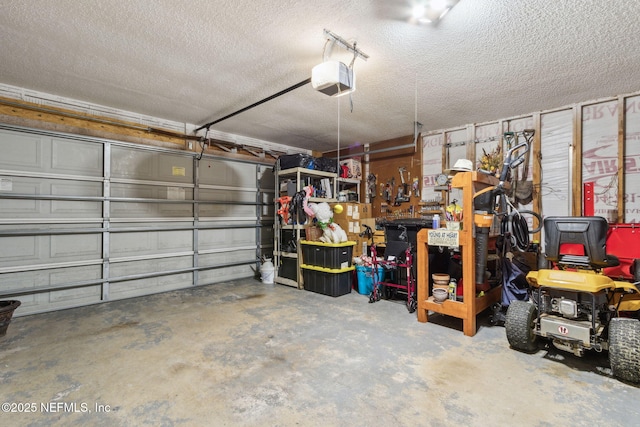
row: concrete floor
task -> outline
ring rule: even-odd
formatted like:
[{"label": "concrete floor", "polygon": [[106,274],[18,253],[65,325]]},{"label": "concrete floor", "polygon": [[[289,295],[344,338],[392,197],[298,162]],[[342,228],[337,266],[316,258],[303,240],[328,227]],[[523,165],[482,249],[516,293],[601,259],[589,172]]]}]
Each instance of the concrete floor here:
[{"label": "concrete floor", "polygon": [[582,359],[551,349],[542,349],[532,356],[510,350],[502,327],[490,327],[486,315],[479,316],[479,332],[473,338],[463,336],[459,320],[435,314],[423,325],[397,301],[382,301],[369,305],[367,297],[354,293],[335,298],[278,285],[266,285],[254,280],[244,280],[40,315],[16,317],[0,342],[0,396],[17,410],[33,409],[34,413],[0,413],[0,426],[150,425],[155,426],[431,426],[464,425],[470,426],[637,425],[640,418],[640,389],[612,378],[605,354],[590,354]]}]

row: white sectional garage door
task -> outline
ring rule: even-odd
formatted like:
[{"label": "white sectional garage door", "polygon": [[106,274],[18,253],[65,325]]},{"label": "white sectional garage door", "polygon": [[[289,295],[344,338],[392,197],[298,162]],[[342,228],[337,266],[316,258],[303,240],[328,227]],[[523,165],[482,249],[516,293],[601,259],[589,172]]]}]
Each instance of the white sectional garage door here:
[{"label": "white sectional garage door", "polygon": [[270,168],[264,165],[207,157],[197,161],[193,153],[0,125],[0,299],[20,299],[22,304],[16,316],[150,294],[239,278],[254,277],[262,252],[271,253],[273,181]]}]

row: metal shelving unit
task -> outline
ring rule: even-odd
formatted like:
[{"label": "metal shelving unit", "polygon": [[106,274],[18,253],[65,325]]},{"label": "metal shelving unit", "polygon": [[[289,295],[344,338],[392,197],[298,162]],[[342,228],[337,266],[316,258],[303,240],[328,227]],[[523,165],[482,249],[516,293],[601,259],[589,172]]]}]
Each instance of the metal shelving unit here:
[{"label": "metal shelving unit", "polygon": [[345,200],[352,202],[360,202],[361,195],[360,191],[361,179],[349,178],[337,178],[337,184],[336,197],[342,191],[354,191],[357,195],[357,200]]},{"label": "metal shelving unit", "polygon": [[[283,224],[280,218],[277,214],[274,224],[274,265],[276,269],[274,280],[277,283],[302,289],[303,285],[300,269],[300,261],[301,257],[298,243],[303,237],[304,224]],[[326,202],[336,202],[336,182],[337,174],[298,167],[282,170],[276,170],[275,177],[276,198],[274,198],[275,212],[279,209],[279,197],[287,195],[287,190],[280,185],[289,181],[295,183],[295,193],[300,191],[309,184],[315,188],[321,188],[320,183],[322,179],[328,179],[331,194],[326,194],[327,197],[310,197],[309,202],[313,203]],[[290,241],[295,242],[295,250],[289,243]]]}]

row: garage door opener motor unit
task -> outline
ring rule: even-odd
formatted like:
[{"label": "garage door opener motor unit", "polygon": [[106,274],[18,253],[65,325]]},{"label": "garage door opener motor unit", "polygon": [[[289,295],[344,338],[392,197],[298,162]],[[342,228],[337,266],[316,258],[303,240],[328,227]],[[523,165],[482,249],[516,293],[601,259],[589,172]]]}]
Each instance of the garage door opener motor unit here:
[{"label": "garage door opener motor unit", "polygon": [[312,70],[312,75],[311,82],[314,89],[330,96],[339,96],[355,91],[355,75],[352,68],[341,62],[337,61],[325,61],[315,66]]}]

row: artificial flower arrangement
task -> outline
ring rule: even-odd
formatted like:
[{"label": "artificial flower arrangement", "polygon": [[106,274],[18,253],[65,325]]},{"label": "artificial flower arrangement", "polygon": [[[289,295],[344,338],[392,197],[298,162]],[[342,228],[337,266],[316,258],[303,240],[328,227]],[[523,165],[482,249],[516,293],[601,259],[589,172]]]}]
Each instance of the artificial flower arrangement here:
[{"label": "artificial flower arrangement", "polygon": [[495,149],[488,153],[482,148],[483,155],[478,162],[478,168],[489,172],[493,174],[499,174],[503,162],[501,146],[502,145],[498,144]]}]

